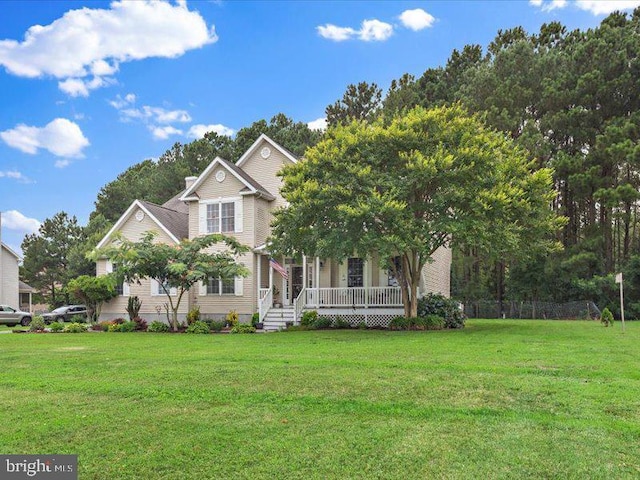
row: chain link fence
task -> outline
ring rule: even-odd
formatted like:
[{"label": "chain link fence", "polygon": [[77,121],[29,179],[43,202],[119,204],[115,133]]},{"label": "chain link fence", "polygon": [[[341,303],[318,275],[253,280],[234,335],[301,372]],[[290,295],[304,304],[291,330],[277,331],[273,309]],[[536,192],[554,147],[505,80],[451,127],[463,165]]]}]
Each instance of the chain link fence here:
[{"label": "chain link fence", "polygon": [[599,319],[601,313],[596,304],[592,301],[575,301],[562,303],[548,302],[514,301],[503,301],[501,307],[499,301],[483,300],[478,301],[472,301],[464,304],[464,311],[468,318],[501,318],[524,319]]}]

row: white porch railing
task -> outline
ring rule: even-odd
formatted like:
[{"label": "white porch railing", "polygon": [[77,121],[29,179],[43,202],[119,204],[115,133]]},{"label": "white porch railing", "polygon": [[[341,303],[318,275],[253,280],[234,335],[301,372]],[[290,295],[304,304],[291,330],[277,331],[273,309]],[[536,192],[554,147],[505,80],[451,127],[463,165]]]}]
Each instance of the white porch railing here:
[{"label": "white porch railing", "polygon": [[299,294],[294,300],[293,304],[294,312],[294,323],[299,324],[302,312],[305,307],[306,291],[304,287]]},{"label": "white porch railing", "polygon": [[353,287],[351,288],[310,288],[302,290],[306,293],[305,305],[300,308],[339,307],[396,307],[403,306],[402,295],[400,287]]},{"label": "white porch railing", "polygon": [[263,322],[263,320],[273,303],[273,294],[272,289],[268,288],[266,289],[260,289],[259,292],[260,297],[259,306],[259,322]]}]

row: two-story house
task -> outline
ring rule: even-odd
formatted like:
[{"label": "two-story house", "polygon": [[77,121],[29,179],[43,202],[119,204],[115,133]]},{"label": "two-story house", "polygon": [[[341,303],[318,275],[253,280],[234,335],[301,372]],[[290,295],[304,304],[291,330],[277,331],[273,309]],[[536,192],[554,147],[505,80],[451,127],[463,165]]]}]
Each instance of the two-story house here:
[{"label": "two-story house", "polygon": [[[277,329],[289,321],[296,322],[304,309],[315,309],[320,315],[340,316],[355,324],[363,321],[372,326],[385,326],[394,317],[403,313],[401,294],[394,279],[373,254],[368,258],[349,258],[341,263],[329,258],[303,258],[298,262],[289,258],[271,258],[267,242],[273,211],[287,204],[280,194],[282,179],[276,175],[285,164],[302,161],[265,135],[261,135],[235,164],[217,157],[198,177],[186,177],[184,191],[161,206],[136,199],[97,246],[107,246],[116,232],[131,240],[136,240],[146,231],[157,231],[156,241],[177,244],[180,240],[210,233],[222,233],[233,236],[251,248],[251,252],[241,256],[238,260],[250,270],[249,277],[230,279],[212,279],[189,292],[188,301],[182,303],[180,314],[183,319],[190,308],[199,307],[202,316],[210,318],[223,318],[233,309],[247,322],[256,311],[267,329]],[[148,320],[166,319],[165,309],[166,297],[157,281],[149,280],[137,285],[121,285],[118,297],[103,307],[101,319],[107,319],[124,316],[128,297],[136,294],[142,301],[141,316]],[[441,248],[422,272],[420,291],[449,295],[451,256],[450,249]],[[114,268],[107,260],[98,260],[97,274],[105,274]]]}]

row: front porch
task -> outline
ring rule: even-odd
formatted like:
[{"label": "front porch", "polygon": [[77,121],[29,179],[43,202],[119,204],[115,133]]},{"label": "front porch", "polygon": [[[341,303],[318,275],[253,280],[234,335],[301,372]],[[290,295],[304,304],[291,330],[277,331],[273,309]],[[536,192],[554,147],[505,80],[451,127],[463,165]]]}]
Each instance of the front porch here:
[{"label": "front porch", "polygon": [[404,314],[401,289],[387,270],[381,267],[377,259],[350,258],[341,263],[334,260],[302,257],[302,262],[298,263],[289,258],[280,258],[278,262],[272,261],[264,250],[256,252],[258,291],[257,306],[260,322],[284,328],[287,323],[299,324],[302,313],[306,310],[316,310],[319,315],[346,320],[355,326],[363,322],[369,326],[387,326],[389,321],[396,316]]}]

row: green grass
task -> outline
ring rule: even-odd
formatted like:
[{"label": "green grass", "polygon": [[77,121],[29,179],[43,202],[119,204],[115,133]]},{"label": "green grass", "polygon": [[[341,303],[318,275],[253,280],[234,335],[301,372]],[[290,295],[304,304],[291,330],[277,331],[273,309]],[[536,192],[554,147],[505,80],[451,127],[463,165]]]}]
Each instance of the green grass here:
[{"label": "green grass", "polygon": [[293,479],[430,478],[639,478],[640,466],[640,323],[628,324],[624,335],[619,324],[607,329],[596,322],[472,320],[463,331],[421,332],[351,331],[322,331],[253,335],[194,335],[101,333],[42,335],[0,335],[0,413],[0,453],[79,454],[80,479],[161,479],[280,478]]}]

